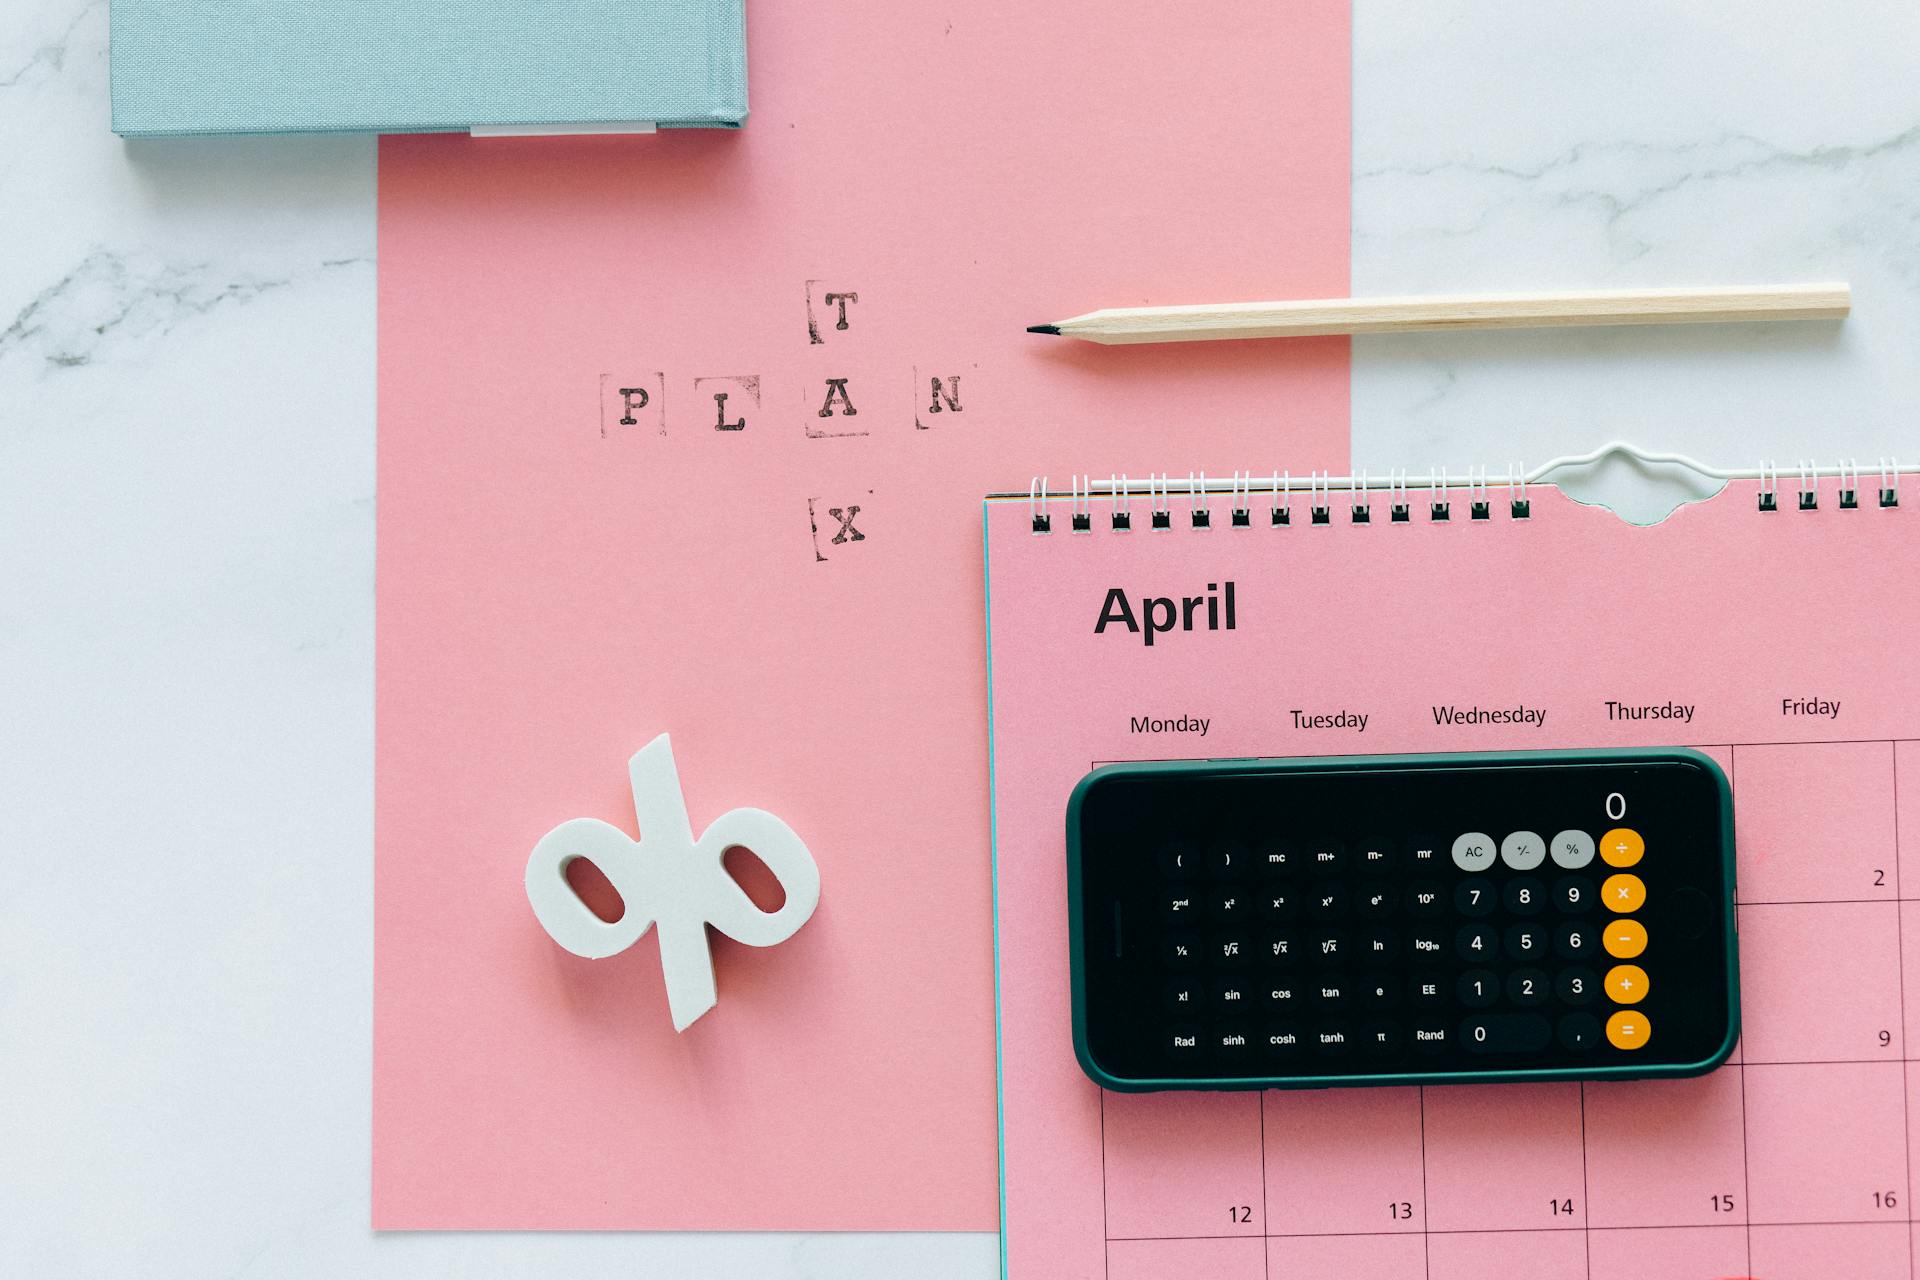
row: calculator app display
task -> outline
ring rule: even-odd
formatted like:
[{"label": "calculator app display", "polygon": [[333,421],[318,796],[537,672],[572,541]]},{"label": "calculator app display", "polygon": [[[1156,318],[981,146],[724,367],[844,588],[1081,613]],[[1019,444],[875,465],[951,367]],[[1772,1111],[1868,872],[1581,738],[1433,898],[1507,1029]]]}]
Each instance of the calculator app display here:
[{"label": "calculator app display", "polygon": [[1540,1079],[1698,1074],[1725,1060],[1737,1033],[1732,824],[1726,779],[1709,758],[1684,750],[1116,765],[1094,771],[1077,787],[1068,817],[1076,1049],[1090,1077],[1120,1089],[1301,1086],[1490,1078]]}]

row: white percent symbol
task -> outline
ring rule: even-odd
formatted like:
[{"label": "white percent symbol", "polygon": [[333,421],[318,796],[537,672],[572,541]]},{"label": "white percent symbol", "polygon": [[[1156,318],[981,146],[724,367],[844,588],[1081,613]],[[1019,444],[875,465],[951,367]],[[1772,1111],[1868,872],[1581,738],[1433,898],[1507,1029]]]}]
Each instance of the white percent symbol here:
[{"label": "white percent symbol", "polygon": [[[603,958],[622,952],[658,924],[662,966],[674,1028],[680,1032],[716,1005],[717,997],[706,925],[748,945],[766,947],[788,940],[811,916],[821,893],[819,871],[807,847],[783,820],[760,809],[738,808],[723,814],[695,839],[667,734],[660,735],[630,758],[629,769],[640,840],[599,819],[577,818],[554,827],[533,848],[525,873],[527,897],[544,930],[563,948],[585,958]],[[741,846],[756,855],[780,882],[786,901],[773,913],[760,910],[722,865],[726,850]],[[595,864],[619,893],[626,907],[618,921],[604,921],[581,900],[565,877],[569,864],[582,857]]]}]

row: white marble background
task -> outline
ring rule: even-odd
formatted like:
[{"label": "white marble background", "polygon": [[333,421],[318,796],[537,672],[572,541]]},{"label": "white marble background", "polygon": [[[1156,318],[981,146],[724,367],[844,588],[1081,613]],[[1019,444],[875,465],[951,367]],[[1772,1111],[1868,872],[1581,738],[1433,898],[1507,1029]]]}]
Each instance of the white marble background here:
[{"label": "white marble background", "polygon": [[[374,468],[374,145],[367,139],[216,140],[124,146],[107,131],[106,0],[11,0],[0,20],[0,1274],[11,1276],[966,1277],[996,1274],[992,1236],[385,1235],[368,1231]],[[1838,5],[1509,1],[1411,6],[1358,0],[1354,59],[1354,292],[1850,278],[1857,311],[1843,326],[1380,337],[1355,344],[1355,462],[1376,470],[1541,460],[1621,436],[1723,462],[1920,453],[1920,12],[1907,0]]]},{"label": "white marble background", "polygon": [[1542,462],[1622,437],[1729,467],[1805,457],[1920,460],[1920,9],[1908,0],[1850,0],[1844,4],[1484,0],[1416,5],[1359,0],[1355,32],[1353,292],[1368,293],[1850,280],[1855,310],[1845,323],[1400,335],[1356,341],[1353,378],[1354,464],[1375,470]]}]

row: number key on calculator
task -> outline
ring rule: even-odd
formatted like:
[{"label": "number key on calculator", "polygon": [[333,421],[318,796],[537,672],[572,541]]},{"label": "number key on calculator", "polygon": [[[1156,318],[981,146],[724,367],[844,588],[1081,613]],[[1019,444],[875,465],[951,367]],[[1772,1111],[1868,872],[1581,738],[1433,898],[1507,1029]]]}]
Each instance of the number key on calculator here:
[{"label": "number key on calculator", "polygon": [[1135,764],[1097,768],[1077,786],[1067,810],[1074,1039],[1083,1069],[1101,1086],[1125,1090],[1283,1087],[1692,1075],[1728,1057],[1738,1033],[1731,798],[1725,776],[1709,757],[1685,749]]}]

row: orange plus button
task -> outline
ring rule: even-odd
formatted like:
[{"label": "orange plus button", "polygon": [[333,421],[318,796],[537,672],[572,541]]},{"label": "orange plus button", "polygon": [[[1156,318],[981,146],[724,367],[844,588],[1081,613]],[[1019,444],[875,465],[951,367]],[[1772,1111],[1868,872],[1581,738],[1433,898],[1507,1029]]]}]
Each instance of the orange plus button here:
[{"label": "orange plus button", "polygon": [[1646,897],[1646,887],[1639,877],[1630,873],[1617,873],[1607,878],[1602,884],[1602,901],[1607,908],[1616,913],[1629,913],[1637,910],[1644,904]]},{"label": "orange plus button", "polygon": [[1622,918],[1609,922],[1603,934],[1604,947],[1610,956],[1620,959],[1634,959],[1644,952],[1648,938],[1647,930],[1637,919]]},{"label": "orange plus button", "polygon": [[1638,1003],[1648,993],[1649,979],[1645,971],[1635,964],[1621,964],[1613,967],[1607,974],[1605,984],[1609,998],[1617,1004],[1628,1005]]},{"label": "orange plus button", "polygon": [[1643,1048],[1650,1038],[1650,1024],[1645,1014],[1636,1010],[1619,1010],[1610,1016],[1605,1027],[1609,1042],[1616,1048],[1631,1051]]},{"label": "orange plus button", "polygon": [[1644,841],[1638,832],[1627,828],[1618,828],[1607,831],[1601,839],[1598,847],[1602,858],[1609,865],[1621,868],[1634,866],[1640,862],[1644,853]]}]

